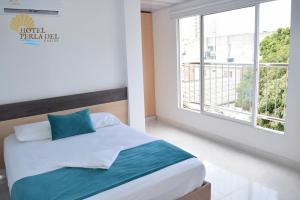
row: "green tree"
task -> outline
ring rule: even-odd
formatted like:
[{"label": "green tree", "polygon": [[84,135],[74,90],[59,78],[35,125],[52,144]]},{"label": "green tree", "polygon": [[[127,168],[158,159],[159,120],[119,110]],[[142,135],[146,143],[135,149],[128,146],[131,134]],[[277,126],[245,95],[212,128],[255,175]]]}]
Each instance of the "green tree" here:
[{"label": "green tree", "polygon": [[[287,69],[279,67],[266,67],[263,63],[288,63],[289,56],[290,36],[290,28],[279,28],[278,30],[265,38],[260,44],[260,60],[261,66],[260,66],[259,89],[259,95],[258,114],[264,115],[276,118],[283,118],[285,109],[286,91]],[[248,69],[244,74],[240,84],[237,89],[238,95],[236,106],[241,107],[245,110],[250,110],[251,104],[251,98],[247,95],[252,93],[252,84],[253,70]],[[258,125],[263,127],[281,131],[285,130],[284,129],[284,124],[280,122],[272,121],[265,119],[258,119]]]},{"label": "green tree", "polygon": [[[260,70],[259,95],[259,99],[258,112],[260,114],[269,116],[277,118],[283,118],[285,110],[286,91],[287,69],[278,67],[269,68],[261,65]],[[290,28],[279,28],[276,32],[267,37],[261,42],[260,47],[261,63],[288,63],[289,56],[290,38]],[[260,126],[277,130],[282,131],[284,130],[284,124],[280,122],[276,122],[265,119],[259,119],[258,124]]]},{"label": "green tree", "polygon": [[264,39],[260,44],[260,48],[261,62],[264,63],[287,63],[289,58],[290,35],[290,28],[279,28],[278,30],[265,38]]},{"label": "green tree", "polygon": [[243,110],[248,111],[250,112],[252,99],[253,78],[253,68],[249,67],[242,70],[242,79],[238,87],[237,88],[238,97],[235,104],[236,104],[237,107],[241,107]]}]

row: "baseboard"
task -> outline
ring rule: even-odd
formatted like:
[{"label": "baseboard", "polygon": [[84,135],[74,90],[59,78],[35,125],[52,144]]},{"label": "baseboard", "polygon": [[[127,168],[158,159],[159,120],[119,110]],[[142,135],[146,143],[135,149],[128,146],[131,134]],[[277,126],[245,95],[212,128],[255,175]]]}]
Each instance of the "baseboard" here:
[{"label": "baseboard", "polygon": [[285,157],[270,153],[260,149],[231,140],[227,138],[223,137],[213,134],[207,132],[199,129],[193,128],[185,124],[166,118],[158,116],[157,119],[162,122],[183,130],[190,132],[193,134],[200,136],[206,139],[211,140],[242,151],[255,156],[268,160],[272,162],[289,168],[300,172],[300,163]]}]

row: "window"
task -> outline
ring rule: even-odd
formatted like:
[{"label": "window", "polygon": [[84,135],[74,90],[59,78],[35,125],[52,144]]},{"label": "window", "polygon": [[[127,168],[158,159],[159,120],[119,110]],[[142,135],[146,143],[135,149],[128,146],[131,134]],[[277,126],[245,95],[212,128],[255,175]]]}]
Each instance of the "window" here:
[{"label": "window", "polygon": [[259,82],[258,91],[259,95],[258,98],[257,125],[262,127],[280,131],[284,131],[285,122],[285,118],[287,87],[287,82],[289,59],[290,36],[291,2],[288,0],[280,0],[271,2],[260,4],[260,22],[259,33],[260,49]]},{"label": "window", "polygon": [[277,0],[249,7],[207,15],[200,15],[179,19],[178,25],[179,41],[180,97],[180,107],[186,109],[247,123],[254,126],[284,132],[289,53],[291,4],[290,0]]},{"label": "window", "polygon": [[200,78],[200,19],[199,15],[194,17],[190,17],[182,19],[179,22],[180,47],[179,51],[180,57],[180,69],[181,91],[181,108],[187,108],[191,110],[200,111],[200,87],[201,83]]},{"label": "window", "polygon": [[[255,7],[251,7],[204,16],[203,17],[204,39],[204,49],[207,49],[211,45],[205,41],[212,41],[215,50],[214,53],[215,57],[213,59],[204,56],[204,71],[210,75],[204,82],[204,111],[250,122],[252,118],[252,98],[253,88],[250,87],[241,93],[239,85],[243,79],[248,79],[252,84],[254,73],[254,46],[255,24]],[[235,74],[230,78],[230,72]],[[246,100],[249,104],[245,104]]]}]

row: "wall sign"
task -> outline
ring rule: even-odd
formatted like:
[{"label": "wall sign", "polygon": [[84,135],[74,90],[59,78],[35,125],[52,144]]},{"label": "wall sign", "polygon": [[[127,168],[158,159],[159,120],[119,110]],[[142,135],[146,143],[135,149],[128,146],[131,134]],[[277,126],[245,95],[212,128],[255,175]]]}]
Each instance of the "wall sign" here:
[{"label": "wall sign", "polygon": [[20,5],[20,4],[19,0],[9,0],[9,4],[12,5]]},{"label": "wall sign", "polygon": [[42,43],[55,43],[59,42],[60,38],[59,39],[58,33],[52,33],[47,31],[45,27],[40,26],[36,26],[34,19],[30,16],[25,14],[18,14],[12,18],[10,22],[10,29],[18,34],[18,38],[25,44],[34,45],[38,45]]}]

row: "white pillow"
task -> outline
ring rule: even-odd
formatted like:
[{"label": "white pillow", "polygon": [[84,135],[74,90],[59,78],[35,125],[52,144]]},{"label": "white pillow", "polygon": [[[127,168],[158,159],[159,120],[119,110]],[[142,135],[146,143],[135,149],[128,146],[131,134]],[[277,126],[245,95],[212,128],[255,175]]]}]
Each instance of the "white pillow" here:
[{"label": "white pillow", "polygon": [[[51,127],[49,121],[41,121],[43,122],[39,122],[28,124],[22,125],[14,127],[16,137],[19,141],[24,142],[42,140],[50,139],[52,138]],[[110,113],[100,112],[102,113],[94,113],[90,115],[94,128],[96,129],[109,126],[117,125],[121,123],[119,119]]]},{"label": "white pillow", "polygon": [[52,137],[50,123],[47,121],[41,121],[43,122],[39,122],[28,124],[22,125],[14,127],[16,137],[19,141],[24,142],[29,141],[33,141],[49,139]]},{"label": "white pillow", "polygon": [[90,115],[91,117],[92,122],[95,129],[96,129],[109,126],[118,125],[121,123],[119,119],[111,113],[102,112],[100,113],[94,113]]}]

